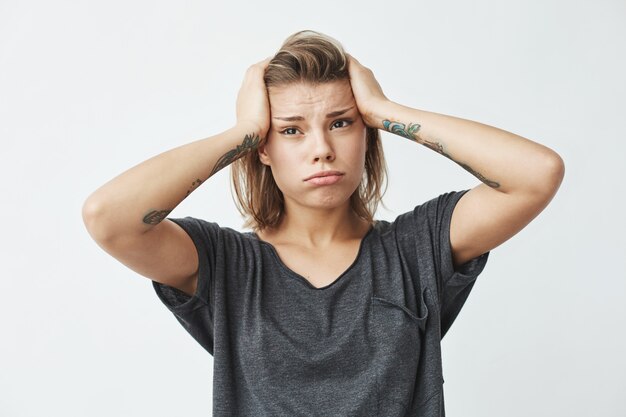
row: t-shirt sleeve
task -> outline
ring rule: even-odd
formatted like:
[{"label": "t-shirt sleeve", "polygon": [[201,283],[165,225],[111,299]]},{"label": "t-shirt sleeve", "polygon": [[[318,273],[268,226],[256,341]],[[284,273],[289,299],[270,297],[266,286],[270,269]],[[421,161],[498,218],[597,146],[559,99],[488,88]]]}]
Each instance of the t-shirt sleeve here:
[{"label": "t-shirt sleeve", "polygon": [[180,226],[191,238],[197,250],[199,265],[197,288],[195,294],[191,296],[173,287],[154,281],[152,283],[157,296],[193,338],[213,356],[214,336],[213,310],[214,302],[214,278],[218,272],[216,270],[216,247],[220,242],[221,229],[217,224],[191,217],[184,218],[167,218]]},{"label": "t-shirt sleeve", "polygon": [[450,239],[450,224],[453,211],[458,201],[468,190],[445,193],[418,206],[411,212],[406,214],[399,224],[399,228],[406,228],[405,233],[411,233],[414,237],[420,268],[435,274],[442,338],[450,328],[468,297],[477,277],[483,271],[489,255],[488,251],[466,262],[454,269]]}]

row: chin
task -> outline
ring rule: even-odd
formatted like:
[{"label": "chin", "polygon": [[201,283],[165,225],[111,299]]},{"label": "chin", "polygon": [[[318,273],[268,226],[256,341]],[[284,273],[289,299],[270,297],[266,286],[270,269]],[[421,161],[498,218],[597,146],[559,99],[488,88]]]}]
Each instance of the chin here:
[{"label": "chin", "polygon": [[282,188],[281,191],[286,200],[291,200],[295,205],[310,208],[327,210],[339,208],[347,204],[349,206],[351,197],[357,189],[360,183],[355,184],[343,184],[343,186],[326,186],[308,190],[304,192],[300,189],[295,193],[285,193]]},{"label": "chin", "polygon": [[347,193],[336,190],[334,191],[328,190],[321,193],[314,193],[305,199],[305,206],[318,209],[326,209],[324,210],[339,208],[349,203],[352,193]]}]

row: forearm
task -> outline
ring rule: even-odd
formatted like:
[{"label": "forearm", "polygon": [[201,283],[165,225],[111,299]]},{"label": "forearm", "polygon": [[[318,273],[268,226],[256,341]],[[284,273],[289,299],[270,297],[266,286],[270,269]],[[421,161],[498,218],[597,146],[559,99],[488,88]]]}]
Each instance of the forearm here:
[{"label": "forearm", "polygon": [[455,162],[493,189],[506,193],[520,192],[525,193],[550,193],[562,177],[562,160],[554,151],[542,145],[504,130],[477,122],[446,115],[414,109],[392,102],[387,102],[377,108],[376,114],[370,115],[369,119],[377,123],[377,127],[407,138],[428,147]]},{"label": "forearm", "polygon": [[129,169],[106,183],[91,194],[83,205],[83,220],[93,238],[104,240],[124,234],[143,233],[162,221],[170,212],[205,181],[218,171],[246,153],[256,148],[260,139],[258,134],[253,127],[238,125],[219,134],[183,145],[155,156]]}]

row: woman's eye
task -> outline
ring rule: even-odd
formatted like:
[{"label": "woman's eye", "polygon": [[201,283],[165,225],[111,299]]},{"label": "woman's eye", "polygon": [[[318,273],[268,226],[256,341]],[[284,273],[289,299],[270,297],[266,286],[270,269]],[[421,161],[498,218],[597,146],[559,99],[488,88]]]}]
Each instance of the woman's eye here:
[{"label": "woman's eye", "polygon": [[[338,120],[332,124],[333,128],[340,128],[347,127],[354,122],[351,120],[345,119],[343,120]],[[293,127],[288,127],[279,132],[284,135],[294,135],[298,133],[298,129]]]},{"label": "woman's eye", "polygon": [[[337,127],[342,128],[340,127],[345,127],[349,126],[352,122],[351,120],[337,120],[333,125],[335,127]],[[341,126],[342,125],[337,126],[338,123],[345,123],[345,125]]]},{"label": "woman's eye", "polygon": [[[283,134],[289,135],[294,134],[297,129],[293,128],[287,128],[280,132]],[[287,133],[291,131],[292,131],[294,132],[292,133]]]}]

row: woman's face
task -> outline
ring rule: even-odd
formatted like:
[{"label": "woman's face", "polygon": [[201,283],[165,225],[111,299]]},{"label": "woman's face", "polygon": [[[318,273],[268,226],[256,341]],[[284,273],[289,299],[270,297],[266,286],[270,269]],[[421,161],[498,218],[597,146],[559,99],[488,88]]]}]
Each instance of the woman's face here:
[{"label": "woman's face", "polygon": [[[268,92],[271,112],[271,124],[265,144],[259,147],[258,151],[262,163],[271,167],[272,173],[276,183],[283,193],[287,209],[297,206],[326,209],[334,208],[349,203],[349,199],[362,180],[364,168],[366,148],[366,128],[359,112],[348,79],[315,85],[302,83],[270,88]],[[318,173],[327,174],[331,171],[337,174],[320,178],[310,178]]]}]

